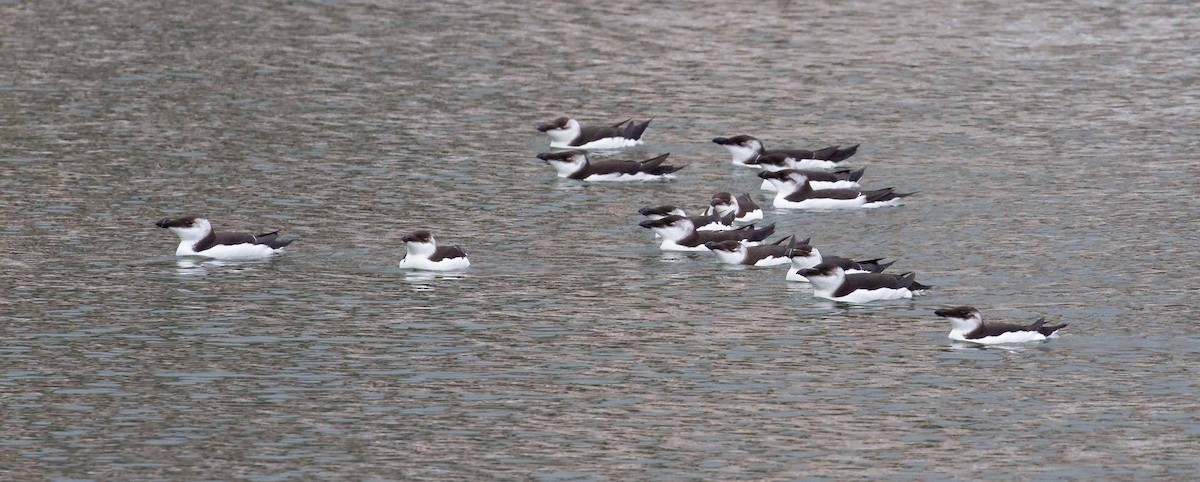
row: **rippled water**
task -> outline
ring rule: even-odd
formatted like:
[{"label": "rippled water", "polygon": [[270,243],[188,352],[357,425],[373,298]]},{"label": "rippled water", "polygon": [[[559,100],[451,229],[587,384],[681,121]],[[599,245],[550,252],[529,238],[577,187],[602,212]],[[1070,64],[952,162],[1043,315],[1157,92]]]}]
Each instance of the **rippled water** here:
[{"label": "rippled water", "polygon": [[[372,2],[0,2],[0,412],[0,479],[518,479],[1077,478],[1191,478],[1200,460],[1197,227],[1199,12],[1191,2],[1049,2],[1021,6],[979,2],[839,2],[835,5],[607,2],[590,5]],[[767,221],[844,257],[886,257],[938,288],[922,299],[850,307],[814,300],[809,289],[783,280],[783,268],[730,269],[708,254],[663,254],[637,222],[641,206],[674,203],[697,211],[716,190],[748,192],[769,206],[751,169],[735,168],[711,137],[750,133],[779,148],[864,143],[852,164],[867,167],[866,185],[920,191],[905,207],[864,212],[804,213],[767,210]],[[664,152],[688,166],[672,184],[588,185],[561,180],[533,156],[549,144],[532,126],[564,113],[595,123],[653,117],[645,145],[618,155],[637,159]],[[259,263],[186,263],[171,257],[177,239],[152,225],[155,219],[184,213],[207,214],[220,229],[279,229],[302,238],[282,257]],[[1011,350],[955,347],[934,308],[974,304],[988,317],[1070,322],[1061,340]],[[454,275],[402,273],[400,235],[420,226],[471,252],[472,269]]]}]

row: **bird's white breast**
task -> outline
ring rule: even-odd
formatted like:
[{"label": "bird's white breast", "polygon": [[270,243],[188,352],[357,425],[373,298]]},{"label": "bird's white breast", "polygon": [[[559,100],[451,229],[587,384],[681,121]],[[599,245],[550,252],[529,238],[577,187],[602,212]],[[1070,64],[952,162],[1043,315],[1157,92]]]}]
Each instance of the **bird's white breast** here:
[{"label": "bird's white breast", "polygon": [[233,245],[216,245],[200,252],[193,251],[193,242],[181,242],[176,251],[176,256],[198,256],[226,260],[241,260],[266,258],[278,252],[282,252],[282,248],[277,250],[265,245],[248,243]]},{"label": "bird's white breast", "polygon": [[673,241],[669,240],[664,240],[660,247],[661,250],[666,251],[710,251],[705,245],[699,245],[695,247],[689,247],[680,245]]},{"label": "bird's white breast", "polygon": [[[855,189],[860,187],[859,183],[854,181],[844,180],[835,181],[831,182],[827,181],[813,181],[809,180],[811,187],[816,190],[831,189]],[[769,180],[764,179],[760,187],[761,190],[770,191],[779,191]]]},{"label": "bird's white breast", "polygon": [[737,252],[732,252],[721,250],[715,250],[713,251],[721,262],[727,264],[740,264],[746,259],[746,253],[744,249]]},{"label": "bird's white breast", "polygon": [[723,145],[723,147],[727,149],[731,155],[732,164],[738,166],[759,168],[759,165],[746,164],[746,162],[758,154],[758,151],[755,149],[738,145]]},{"label": "bird's white breast", "polygon": [[409,255],[402,259],[399,264],[400,269],[411,269],[437,271],[455,270],[467,268],[470,264],[469,260],[465,257],[447,258],[435,262],[428,259]]},{"label": "bird's white breast", "polygon": [[789,258],[785,257],[779,257],[769,256],[755,262],[754,266],[773,266],[785,264],[789,264],[791,262]]},{"label": "bird's white breast", "polygon": [[657,175],[642,172],[632,175],[620,173],[615,173],[592,175],[583,179],[584,181],[593,182],[620,182],[643,181],[659,181],[670,180],[675,178],[673,174]]},{"label": "bird's white breast", "polygon": [[982,344],[993,344],[1020,343],[1045,340],[1047,337],[1036,331],[1021,331],[1007,332],[999,335],[986,337],[975,339],[966,339],[963,332],[958,331],[951,331],[949,338],[960,341]]},{"label": "bird's white breast", "polygon": [[796,169],[830,170],[837,167],[837,163],[825,160],[809,159],[800,159],[798,160],[792,160],[791,165]]},{"label": "bird's white breast", "polygon": [[860,304],[874,301],[889,300],[912,298],[912,292],[906,288],[879,288],[870,290],[856,290],[845,296],[839,297],[833,297],[831,291],[826,291],[814,292],[815,296],[842,302]]},{"label": "bird's white breast", "polygon": [[862,208],[875,208],[895,206],[899,206],[901,203],[901,198],[894,198],[889,200],[876,202],[868,203],[863,204]]},{"label": "bird's white breast", "polygon": [[616,149],[626,147],[634,146],[644,143],[639,139],[635,140],[622,137],[611,137],[599,139],[579,146],[573,146],[569,145],[573,138],[560,141],[556,139],[552,140],[551,147],[558,148],[581,149]]},{"label": "bird's white breast", "polygon": [[764,218],[763,213],[761,209],[757,209],[746,213],[742,216],[735,219],[736,221],[743,222],[747,222],[755,220],[760,220]]}]

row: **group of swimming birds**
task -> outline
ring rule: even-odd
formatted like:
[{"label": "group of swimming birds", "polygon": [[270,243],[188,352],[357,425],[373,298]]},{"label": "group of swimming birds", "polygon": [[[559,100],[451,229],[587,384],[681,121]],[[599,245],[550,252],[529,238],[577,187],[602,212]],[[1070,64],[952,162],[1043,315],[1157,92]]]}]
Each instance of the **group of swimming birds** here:
[{"label": "group of swimming birds", "polygon": [[[807,239],[799,240],[794,234],[768,243],[767,238],[775,232],[774,223],[763,227],[745,223],[763,219],[763,211],[747,193],[736,197],[728,192],[717,192],[701,215],[688,216],[683,209],[670,205],[643,208],[638,212],[647,218],[639,224],[654,231],[664,251],[711,251],[721,263],[754,266],[790,265],[785,280],[811,283],[814,296],[841,302],[854,303],[911,298],[931,288],[916,281],[914,273],[891,274],[882,272],[895,262],[883,263],[881,259],[856,260],[823,254]],[[712,139],[730,153],[734,165],[761,169],[762,190],[774,191],[774,208],[824,210],[898,206],[903,198],[916,193],[897,193],[893,188],[862,190],[859,182],[866,169],[850,170],[839,164],[855,154],[859,146],[832,146],[814,151],[798,149],[768,150],[760,140],[746,134]],[[665,164],[669,153],[641,161],[625,160],[589,160],[587,150],[610,150],[642,144],[642,137],[650,122],[625,121],[609,125],[587,127],[567,116],[536,127],[551,138],[551,148],[566,149],[536,155],[555,169],[559,177],[588,182],[670,180],[684,167]],[[294,239],[280,240],[278,231],[256,235],[215,231],[207,218],[187,216],[156,222],[181,238],[175,255],[230,260],[264,258],[283,251]],[[969,305],[934,311],[951,323],[950,339],[980,344],[1004,344],[1053,339],[1066,324],[1046,326],[1044,318],[1030,323],[984,322],[979,311]],[[471,265],[464,250],[457,246],[439,246],[430,230],[418,230],[402,237],[408,251],[399,264],[402,269],[429,270],[461,270]]]}]

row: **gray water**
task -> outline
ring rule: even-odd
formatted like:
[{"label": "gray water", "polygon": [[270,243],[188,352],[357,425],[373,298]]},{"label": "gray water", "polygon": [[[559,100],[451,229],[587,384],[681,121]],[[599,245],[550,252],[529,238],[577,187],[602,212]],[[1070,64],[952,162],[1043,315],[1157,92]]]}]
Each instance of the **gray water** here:
[{"label": "gray water", "polygon": [[[496,5],[486,2],[79,2],[0,2],[0,386],[0,479],[452,480],[501,478],[546,480],[884,478],[1187,479],[1200,467],[1198,201],[1200,10],[1191,2],[1041,2],[1037,5],[942,1],[735,4],[715,2]],[[936,288],[923,298],[853,307],[815,300],[807,287],[784,281],[784,268],[724,268],[708,253],[663,254],[639,222],[638,207],[670,203],[697,211],[718,190],[753,193],[781,234],[808,236],[828,254],[887,258]],[[902,207],[861,212],[791,212],[772,209],[752,170],[734,167],[712,137],[752,133],[774,148],[863,143],[850,165],[867,168],[865,185],[920,192]],[[603,156],[640,159],[665,152],[685,168],[675,182],[593,186],[560,179],[534,155],[549,145],[534,125],[566,113],[591,123],[654,117],[643,146]],[[260,263],[192,263],[172,257],[177,240],[152,222],[185,213],[206,215],[225,230],[281,230],[300,239],[282,256]],[[978,306],[987,318],[1071,323],[1059,340],[1006,349],[955,346],[934,309],[963,304]],[[474,265],[462,274],[420,274],[398,270],[403,234],[420,227],[468,250]]]}]

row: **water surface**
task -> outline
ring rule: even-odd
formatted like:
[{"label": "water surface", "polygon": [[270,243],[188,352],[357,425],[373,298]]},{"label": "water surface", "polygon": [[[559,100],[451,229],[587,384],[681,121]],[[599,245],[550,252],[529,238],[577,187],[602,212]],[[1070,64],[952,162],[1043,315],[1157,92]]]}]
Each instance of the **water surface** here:
[{"label": "water surface", "polygon": [[[0,4],[0,407],[0,477],[7,479],[531,479],[543,480],[883,478],[1191,478],[1200,452],[1198,395],[1197,130],[1200,11],[1187,2],[1048,2],[1020,5],[937,2],[843,2],[830,6],[774,2],[752,5],[701,2],[501,5],[472,2],[225,2],[173,5],[139,2],[8,2]],[[783,148],[863,143],[851,164],[867,167],[866,185],[921,192],[901,208],[832,213],[766,212],[780,233],[809,237],[828,254],[889,259],[936,289],[925,298],[852,307],[815,300],[805,286],[784,282],[783,268],[739,269],[721,266],[707,253],[664,254],[637,224],[639,207],[670,203],[698,211],[715,191],[749,192],[769,207],[752,169],[736,168],[711,138],[744,133]],[[684,168],[676,182],[593,186],[559,179],[534,155],[549,144],[532,126],[565,113],[593,123],[653,117],[645,145],[615,155],[643,159],[666,151]],[[300,238],[284,256],[258,263],[193,263],[171,257],[177,240],[152,222],[183,213],[202,214],[229,230],[281,229]],[[1069,322],[1061,340],[1006,350],[955,346],[934,308],[974,304],[989,318]],[[473,266],[460,274],[400,272],[401,234],[422,227],[469,251]]]}]

